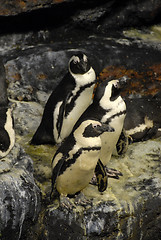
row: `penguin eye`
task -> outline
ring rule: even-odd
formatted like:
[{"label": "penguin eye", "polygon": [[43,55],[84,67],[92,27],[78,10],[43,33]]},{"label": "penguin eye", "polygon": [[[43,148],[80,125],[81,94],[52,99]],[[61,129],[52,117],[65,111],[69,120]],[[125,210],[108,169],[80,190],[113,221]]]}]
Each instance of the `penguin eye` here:
[{"label": "penguin eye", "polygon": [[76,63],[80,62],[80,60],[78,56],[73,56],[73,64],[78,64]]},{"label": "penguin eye", "polygon": [[119,83],[117,82],[116,82],[112,85],[116,88],[120,87],[119,86]]},{"label": "penguin eye", "polygon": [[93,124],[93,128],[96,128],[101,125],[97,124]]}]

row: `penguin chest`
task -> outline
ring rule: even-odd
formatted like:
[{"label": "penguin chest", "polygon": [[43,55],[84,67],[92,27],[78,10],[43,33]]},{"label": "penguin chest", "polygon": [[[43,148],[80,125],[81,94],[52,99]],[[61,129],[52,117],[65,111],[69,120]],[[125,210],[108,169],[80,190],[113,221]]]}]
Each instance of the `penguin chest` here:
[{"label": "penguin chest", "polygon": [[101,139],[102,145],[100,153],[100,158],[103,164],[106,165],[110,161],[111,157],[112,154],[115,148],[120,135],[123,127],[125,116],[124,114],[118,117],[113,118],[111,122],[110,121],[110,126],[111,126],[116,130],[113,132],[106,132],[101,135]]},{"label": "penguin chest", "polygon": [[5,147],[4,146],[4,150],[0,150],[0,158],[5,157],[10,151],[13,147],[15,143],[15,132],[13,126],[13,120],[11,114],[11,109],[8,109],[6,113],[6,121],[3,129],[2,130],[3,134],[3,138],[1,139],[2,143]]},{"label": "penguin chest", "polygon": [[[60,134],[60,136],[59,138],[57,133],[56,135],[58,136],[56,138],[58,143],[62,142],[62,140],[68,136],[71,132],[73,128],[73,127],[79,118],[82,114],[87,108],[91,103],[92,95],[93,93],[94,83],[91,87],[83,89],[85,90],[81,92],[81,93],[73,95],[73,98],[71,98],[67,105],[68,109],[70,109],[70,111],[65,114],[67,115],[64,115],[63,122]],[[73,99],[75,99],[74,101],[73,103]]]},{"label": "penguin chest", "polygon": [[56,182],[56,187],[59,193],[65,195],[70,194],[72,195],[80,191],[86,187],[89,183],[94,174],[94,170],[98,161],[99,153],[98,151],[94,151],[90,152],[84,152],[76,159],[75,163],[69,166],[63,173],[64,174],[59,175]]}]

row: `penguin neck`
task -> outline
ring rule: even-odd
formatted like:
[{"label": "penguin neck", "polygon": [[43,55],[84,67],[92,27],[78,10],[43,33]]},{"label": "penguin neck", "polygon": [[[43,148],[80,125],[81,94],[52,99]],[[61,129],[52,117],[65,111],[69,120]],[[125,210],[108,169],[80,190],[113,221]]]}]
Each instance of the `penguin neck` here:
[{"label": "penguin neck", "polygon": [[90,148],[101,147],[101,140],[100,136],[98,137],[89,137],[87,138],[83,137],[83,135],[82,131],[78,128],[75,132],[74,134],[74,138],[77,146],[79,147],[77,148],[87,148],[85,149]]},{"label": "penguin neck", "polygon": [[87,72],[83,74],[76,74],[72,73],[72,72],[69,67],[69,71],[72,76],[75,80],[75,83],[77,87],[85,86],[91,83],[95,83],[96,77],[95,71],[94,71],[92,67],[91,67],[88,72]]},{"label": "penguin neck", "polygon": [[123,100],[121,96],[119,96],[113,101],[111,101],[108,97],[107,99],[106,95],[104,95],[99,102],[99,104],[101,107],[102,108],[105,110],[108,110],[114,108],[118,106],[120,102],[123,102]]}]

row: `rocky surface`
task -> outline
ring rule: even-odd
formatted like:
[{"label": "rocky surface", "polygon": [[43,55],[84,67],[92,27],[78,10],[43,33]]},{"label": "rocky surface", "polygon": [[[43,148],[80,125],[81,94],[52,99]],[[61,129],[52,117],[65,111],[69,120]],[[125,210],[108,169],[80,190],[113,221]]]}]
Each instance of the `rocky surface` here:
[{"label": "rocky surface", "polygon": [[[6,31],[4,23],[13,30],[17,28],[22,30],[31,28],[35,27],[40,28],[48,26],[59,26],[63,23],[64,26],[70,25],[70,29],[74,27],[86,28],[90,30],[102,32],[106,32],[111,29],[123,27],[140,26],[160,21],[161,5],[160,0],[155,0],[131,1],[127,0],[122,2],[115,0],[106,1],[104,0],[97,1],[97,0],[84,1],[80,0],[48,0],[44,2],[40,0],[28,1],[19,0],[21,1],[14,0],[12,1],[3,0],[1,2],[0,11],[1,21],[0,26],[2,27],[0,31]],[[21,12],[21,18],[25,23],[22,27],[19,21],[19,16]],[[11,20],[12,20],[13,25],[9,25]],[[4,16],[8,16],[11,18],[4,18]],[[17,18],[13,18],[14,14]],[[42,19],[41,15],[45,16]]]},{"label": "rocky surface", "polygon": [[41,205],[40,200],[40,190],[37,186],[34,179],[33,174],[33,163],[31,158],[26,154],[21,146],[16,142],[15,146],[7,156],[0,161],[0,223],[0,239],[11,239],[15,240],[20,239],[22,231],[26,232],[27,228],[35,222],[38,216],[40,209]]},{"label": "rocky surface", "polygon": [[[12,105],[16,136],[16,143],[9,155],[0,161],[0,238],[4,240],[13,239],[29,240],[71,239],[117,239],[148,240],[152,239],[157,240],[161,238],[160,216],[161,204],[161,171],[160,167],[161,155],[161,139],[156,139],[130,145],[125,156],[119,157],[114,156],[108,166],[122,171],[123,175],[118,181],[109,179],[108,189],[102,194],[98,193],[97,188],[91,185],[83,191],[89,202],[85,205],[78,204],[72,210],[60,207],[56,202],[49,202],[49,195],[51,188],[51,160],[57,147],[49,146],[32,146],[28,143],[40,122],[44,106],[49,95],[65,74],[69,57],[77,50],[83,51],[88,55],[100,81],[112,78],[118,78],[126,75],[129,80],[123,96],[136,97],[144,95],[153,95],[161,89],[161,30],[160,25],[135,29],[121,29],[119,27],[138,26],[159,21],[159,17],[161,9],[160,1],[145,0],[140,2],[128,1],[121,2],[115,1],[72,1],[46,1],[45,5],[40,1],[14,1],[7,5],[8,1],[2,1],[0,8],[1,19],[0,24],[1,29],[0,42],[0,54],[6,70],[7,94]],[[42,8],[41,10],[33,11],[33,10]],[[63,18],[59,18],[64,12]],[[18,15],[23,12],[27,13]]]}]

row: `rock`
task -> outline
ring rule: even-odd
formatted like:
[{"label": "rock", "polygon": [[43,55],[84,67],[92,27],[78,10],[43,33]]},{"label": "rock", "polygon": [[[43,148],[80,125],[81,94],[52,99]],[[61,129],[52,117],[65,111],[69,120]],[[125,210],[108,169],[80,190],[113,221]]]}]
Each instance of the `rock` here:
[{"label": "rock", "polygon": [[67,64],[70,57],[72,55],[79,50],[84,51],[89,57],[96,72],[100,77],[101,81],[105,79],[118,78],[125,75],[129,77],[129,80],[125,91],[125,95],[135,94],[142,95],[155,94],[160,88],[160,50],[158,42],[152,45],[150,41],[148,42],[141,40],[130,39],[119,36],[119,38],[109,38],[96,36],[90,36],[87,34],[79,39],[73,35],[71,42],[66,41],[59,43],[52,43],[50,42],[42,45],[29,48],[30,45],[25,47],[25,49],[20,49],[18,53],[16,51],[10,55],[10,50],[6,55],[5,61],[6,77],[9,84],[8,87],[8,94],[11,99],[22,101],[34,101],[41,102],[43,107],[48,97],[51,92],[61,80],[67,71]]},{"label": "rock", "polygon": [[5,70],[2,59],[0,59],[0,107],[2,106],[4,106],[2,107],[7,106],[8,102],[7,93],[7,86],[6,79]]},{"label": "rock", "polygon": [[37,218],[40,210],[40,191],[35,182],[33,176],[33,163],[31,159],[24,151],[20,145],[16,143],[15,146],[7,156],[0,161],[0,206],[1,204],[0,213],[0,235],[2,240],[6,240],[8,239],[15,240],[20,239],[22,231],[24,233]]},{"label": "rock", "polygon": [[[57,26],[61,24],[68,25],[68,30],[73,29],[77,27],[85,28],[89,30],[101,32],[106,32],[110,29],[116,29],[124,27],[129,27],[138,26],[150,24],[154,24],[155,21],[158,22],[161,11],[161,5],[159,0],[146,0],[139,2],[135,1],[127,1],[119,2],[116,0],[105,1],[103,0],[98,2],[97,0],[83,1],[79,0],[48,0],[43,3],[39,0],[31,1],[17,1],[15,0],[10,3],[6,0],[7,1],[2,1],[0,8],[0,16],[11,16],[7,18],[1,17],[1,31],[6,32],[6,28],[8,27],[8,30],[13,31],[13,27],[19,30],[35,28],[40,29],[47,26]],[[42,19],[42,15],[44,16]]]},{"label": "rock", "polygon": [[48,0],[44,2],[43,5],[41,0],[37,0],[33,2],[31,1],[21,1],[17,2],[16,0],[12,1],[12,4],[11,2],[6,0],[7,1],[3,1],[0,8],[0,15],[5,16],[11,15],[15,15],[24,12],[31,11],[35,9],[45,8],[53,5],[54,4],[60,3],[63,2],[67,2],[64,0]]}]

